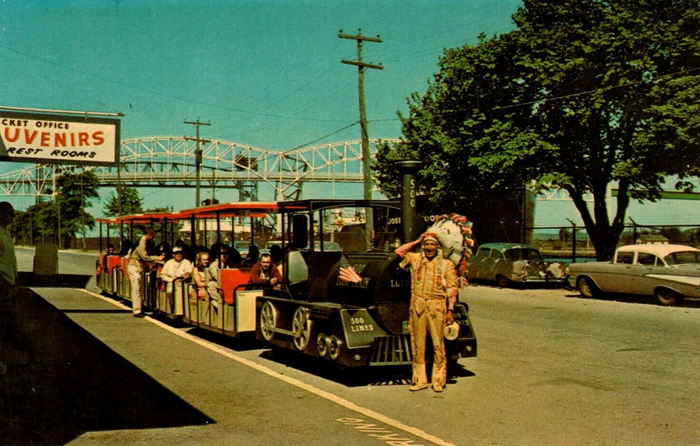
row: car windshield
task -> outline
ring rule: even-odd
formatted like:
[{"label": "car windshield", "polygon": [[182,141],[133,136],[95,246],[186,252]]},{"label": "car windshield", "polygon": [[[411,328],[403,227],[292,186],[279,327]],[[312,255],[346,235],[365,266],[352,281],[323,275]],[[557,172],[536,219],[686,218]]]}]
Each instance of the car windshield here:
[{"label": "car windshield", "polygon": [[541,255],[537,249],[527,248],[513,248],[515,249],[510,249],[505,252],[506,258],[510,261],[528,260],[531,261],[542,261],[543,259]]},{"label": "car windshield", "polygon": [[669,254],[663,258],[668,265],[691,264],[696,263],[700,263],[700,252],[688,250],[689,251],[680,251]]}]

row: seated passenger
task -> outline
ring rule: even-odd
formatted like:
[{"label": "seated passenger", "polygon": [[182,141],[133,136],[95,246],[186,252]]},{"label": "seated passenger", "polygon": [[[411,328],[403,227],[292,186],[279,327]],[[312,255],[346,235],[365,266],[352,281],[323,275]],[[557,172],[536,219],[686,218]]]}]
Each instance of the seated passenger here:
[{"label": "seated passenger", "polygon": [[108,267],[108,262],[107,257],[115,254],[115,249],[113,244],[108,244],[106,253],[101,254],[96,264],[96,275],[100,275],[104,272],[109,272]]},{"label": "seated passenger", "polygon": [[281,246],[277,244],[274,244],[270,246],[269,252],[272,260],[273,266],[273,267],[277,267],[282,264],[283,256],[283,252]]},{"label": "seated passenger", "polygon": [[245,259],[244,262],[247,266],[253,266],[258,262],[259,256],[259,249],[256,245],[250,244],[249,249]]},{"label": "seated passenger", "polygon": [[282,279],[282,277],[278,269],[273,267],[270,254],[265,253],[260,256],[260,260],[252,268],[250,274],[250,284],[261,285],[265,287],[278,287]]},{"label": "seated passenger", "polygon": [[192,275],[197,295],[200,299],[209,300],[214,307],[218,308],[219,304],[222,300],[218,285],[217,278],[212,276],[210,269],[209,271],[210,261],[210,254],[206,251],[201,251],[197,253],[195,266]]},{"label": "seated passenger", "polygon": [[173,291],[173,283],[176,281],[187,281],[191,278],[193,267],[190,261],[184,258],[184,253],[181,247],[176,246],[172,252],[173,256],[170,260],[166,261],[161,271],[161,278],[166,285],[166,293],[171,294]]},{"label": "seated passenger", "polygon": [[231,265],[231,267],[239,267],[244,266],[244,262],[243,258],[240,253],[237,249],[232,247],[233,248],[230,248],[229,260]]},{"label": "seated passenger", "polygon": [[217,255],[212,252],[213,262],[210,258],[210,263],[209,270],[216,281],[220,279],[219,273],[220,269],[226,269],[235,267],[237,265],[233,263],[230,254],[230,248],[226,245],[221,244],[217,248]]}]

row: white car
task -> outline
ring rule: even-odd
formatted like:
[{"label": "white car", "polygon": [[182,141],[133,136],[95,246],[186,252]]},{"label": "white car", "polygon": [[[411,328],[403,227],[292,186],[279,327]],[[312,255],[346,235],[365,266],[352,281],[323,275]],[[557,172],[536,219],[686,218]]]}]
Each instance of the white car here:
[{"label": "white car", "polygon": [[611,262],[601,262],[571,263],[568,268],[568,282],[571,287],[578,289],[583,298],[597,297],[605,293],[612,293],[654,296],[661,305],[670,305],[686,297],[700,298],[700,250],[689,246],[669,244],[637,244],[618,247]]}]

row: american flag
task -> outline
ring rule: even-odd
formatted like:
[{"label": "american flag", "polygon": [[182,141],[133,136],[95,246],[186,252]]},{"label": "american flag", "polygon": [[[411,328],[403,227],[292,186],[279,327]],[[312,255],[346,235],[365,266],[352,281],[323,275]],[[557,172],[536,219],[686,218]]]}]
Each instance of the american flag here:
[{"label": "american flag", "polygon": [[345,267],[341,267],[339,271],[339,279],[344,282],[349,282],[358,283],[362,281],[362,277],[358,274],[352,265]]}]

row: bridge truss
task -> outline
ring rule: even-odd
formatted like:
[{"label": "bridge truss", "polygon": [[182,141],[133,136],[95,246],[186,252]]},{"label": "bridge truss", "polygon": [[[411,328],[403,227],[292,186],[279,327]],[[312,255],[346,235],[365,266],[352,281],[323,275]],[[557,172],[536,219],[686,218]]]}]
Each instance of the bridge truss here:
[{"label": "bridge truss", "polygon": [[[199,168],[201,188],[239,189],[240,200],[257,200],[258,187],[261,183],[273,189],[276,200],[300,198],[303,184],[308,182],[327,183],[362,183],[362,153],[360,140],[330,143],[286,151],[271,150],[223,140],[206,140],[197,147],[197,142],[191,138],[162,136],[154,136],[122,140],[120,150],[119,167],[90,167],[97,175],[100,187],[114,187],[119,184],[132,187],[183,188],[195,187],[197,172],[197,148],[203,151]],[[52,196],[55,186],[55,179],[63,170],[76,168],[50,164],[38,164],[0,175],[0,195]],[[370,150],[373,155],[380,139],[370,140]],[[395,143],[397,139],[383,139],[389,143]]]}]

